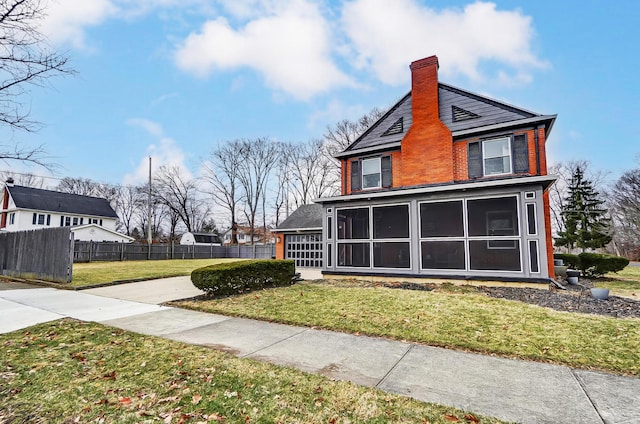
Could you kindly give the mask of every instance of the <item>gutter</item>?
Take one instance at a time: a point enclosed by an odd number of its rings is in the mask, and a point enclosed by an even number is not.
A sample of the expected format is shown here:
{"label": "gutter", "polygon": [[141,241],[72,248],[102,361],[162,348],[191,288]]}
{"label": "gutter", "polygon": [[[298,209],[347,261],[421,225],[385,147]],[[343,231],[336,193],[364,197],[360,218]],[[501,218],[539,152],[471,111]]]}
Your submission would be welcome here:
{"label": "gutter", "polygon": [[350,195],[313,199],[313,203],[324,203],[363,200],[370,200],[376,198],[384,198],[446,192],[459,191],[487,188],[509,187],[532,184],[539,184],[543,185],[545,189],[558,179],[557,175],[543,175],[545,176],[505,178],[496,180],[487,180],[459,183],[450,183],[433,186],[414,188],[402,188],[390,190],[367,192],[360,192]]}
{"label": "gutter", "polygon": [[333,156],[334,158],[339,159],[346,157],[355,156],[363,154],[370,153],[383,150],[395,149],[401,147],[401,140],[396,142],[388,143],[360,149],[348,151],[344,151]]}
{"label": "gutter", "polygon": [[283,233],[289,232],[296,233],[305,231],[322,231],[322,227],[308,227],[306,228],[293,228],[281,229],[277,228],[273,230],[272,231],[272,232]]}
{"label": "gutter", "polygon": [[550,121],[549,128],[549,132],[557,116],[558,115],[542,115],[529,118],[502,123],[462,130],[452,132],[453,138],[461,137],[471,135],[475,135],[488,132],[529,124],[533,124],[545,121]]}
{"label": "gutter", "polygon": [[536,160],[536,175],[540,175],[540,165],[539,144],[539,134],[538,136],[539,127],[536,127],[534,131],[535,148]]}

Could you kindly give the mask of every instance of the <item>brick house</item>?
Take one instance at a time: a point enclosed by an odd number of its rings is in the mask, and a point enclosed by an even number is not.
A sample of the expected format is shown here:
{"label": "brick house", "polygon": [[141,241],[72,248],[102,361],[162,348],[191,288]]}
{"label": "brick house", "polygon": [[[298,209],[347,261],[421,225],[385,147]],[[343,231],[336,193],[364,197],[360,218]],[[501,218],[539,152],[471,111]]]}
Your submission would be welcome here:
{"label": "brick house", "polygon": [[556,177],[547,175],[545,145],[557,115],[542,115],[438,82],[438,58],[432,56],[410,64],[412,90],[353,143],[335,157],[341,161],[342,179],[341,196],[315,200],[322,205],[324,274],[465,278],[544,281],[554,277],[548,189]]}

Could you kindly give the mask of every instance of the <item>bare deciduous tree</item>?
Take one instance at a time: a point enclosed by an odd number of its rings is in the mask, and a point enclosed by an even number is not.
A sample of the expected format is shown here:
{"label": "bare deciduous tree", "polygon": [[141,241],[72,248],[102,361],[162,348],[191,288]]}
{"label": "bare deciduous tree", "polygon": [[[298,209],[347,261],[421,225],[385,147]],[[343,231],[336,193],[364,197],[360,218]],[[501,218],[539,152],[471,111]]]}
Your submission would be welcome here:
{"label": "bare deciduous tree", "polygon": [[211,152],[208,162],[203,163],[204,168],[203,177],[210,186],[209,193],[215,201],[229,211],[230,215],[232,233],[231,244],[237,244],[237,230],[235,225],[237,222],[237,209],[242,199],[241,187],[239,177],[240,164],[243,159],[241,152],[243,154],[242,141],[237,140],[219,147]]}
{"label": "bare deciduous tree", "polygon": [[[23,98],[28,92],[29,86],[43,86],[50,77],[75,73],[68,65],[68,56],[56,52],[47,45],[45,38],[39,31],[41,21],[46,15],[46,1],[36,0],[3,0],[0,4],[0,79],[0,123],[14,130],[34,131],[39,127],[38,123],[29,119],[29,108]],[[48,167],[46,153],[41,146],[31,149],[15,145],[0,144],[0,160],[15,160],[33,163]]]}
{"label": "bare deciduous tree", "polygon": [[276,165],[281,154],[281,148],[279,144],[266,138],[259,138],[252,140],[240,140],[238,153],[241,158],[239,165],[238,179],[243,190],[245,202],[245,208],[244,213],[250,228],[250,239],[253,243],[255,232],[256,217],[258,209],[261,204],[261,199],[265,194],[265,188],[268,183],[271,172]]}
{"label": "bare deciduous tree", "polygon": [[374,107],[371,111],[354,121],[343,119],[332,126],[328,126],[324,136],[325,141],[327,144],[328,154],[333,155],[344,150],[372,125],[384,115],[385,111]]}
{"label": "bare deciduous tree", "polygon": [[127,235],[131,236],[136,227],[135,223],[139,215],[147,215],[147,197],[143,187],[139,186],[133,186],[129,185],[118,188],[119,192],[118,201],[116,205],[116,211],[119,217],[121,227]]}
{"label": "bare deciduous tree", "polygon": [[315,198],[336,194],[336,175],[333,171],[334,165],[324,152],[323,140],[311,140],[310,142],[299,144],[288,144],[285,151],[288,158],[288,167],[290,171],[290,177],[292,196],[296,206],[308,204]]}
{"label": "bare deciduous tree", "polygon": [[39,176],[35,175],[31,173],[22,173],[2,172],[0,177],[2,181],[6,181],[10,178],[14,179],[14,184],[26,187],[39,188],[44,188],[45,182],[43,178]]}
{"label": "bare deciduous tree", "polygon": [[358,119],[353,121],[345,119],[342,120],[332,126],[328,126],[324,136],[323,150],[328,161],[333,164],[329,180],[333,182],[332,190],[335,192],[340,192],[341,170],[340,161],[334,159],[335,155],[343,151],[385,114],[385,111],[374,107],[372,110]]}
{"label": "bare deciduous tree", "polygon": [[610,190],[609,203],[615,230],[613,243],[616,254],[625,256],[633,260],[640,260],[640,169],[634,169],[623,174]]}
{"label": "bare deciduous tree", "polygon": [[172,166],[161,166],[154,180],[154,195],[158,202],[168,208],[171,222],[171,238],[175,238],[175,229],[178,222],[182,222],[188,232],[192,232],[197,231],[207,217],[209,210],[207,206],[199,194],[197,182],[196,180],[184,177],[184,172],[180,167]]}

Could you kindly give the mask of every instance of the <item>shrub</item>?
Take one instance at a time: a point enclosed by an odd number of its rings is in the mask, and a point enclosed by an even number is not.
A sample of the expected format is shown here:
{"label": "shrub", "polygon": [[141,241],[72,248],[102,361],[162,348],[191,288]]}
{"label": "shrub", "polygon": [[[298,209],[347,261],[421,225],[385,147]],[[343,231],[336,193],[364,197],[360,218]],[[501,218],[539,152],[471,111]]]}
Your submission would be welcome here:
{"label": "shrub", "polygon": [[570,254],[564,254],[558,253],[553,255],[555,259],[562,259],[567,266],[571,268],[580,270],[583,276],[593,278],[602,276],[608,272],[617,272],[623,269],[629,264],[629,260],[622,257],[612,255],[584,252],[578,255]]}
{"label": "shrub", "polygon": [[575,269],[579,269],[580,261],[578,255],[571,254],[565,253],[557,253],[553,255],[554,259],[562,259],[564,263],[564,265],[570,268]]}
{"label": "shrub", "polygon": [[292,284],[292,280],[295,274],[295,263],[291,260],[252,260],[218,264],[196,269],[190,274],[193,285],[207,294],[217,296],[238,294],[257,289],[268,287],[284,286]]}
{"label": "shrub", "polygon": [[617,272],[625,268],[629,263],[628,259],[621,257],[612,255],[602,254],[583,252],[578,255],[580,262],[580,269],[586,277],[598,277],[602,276],[608,272]]}

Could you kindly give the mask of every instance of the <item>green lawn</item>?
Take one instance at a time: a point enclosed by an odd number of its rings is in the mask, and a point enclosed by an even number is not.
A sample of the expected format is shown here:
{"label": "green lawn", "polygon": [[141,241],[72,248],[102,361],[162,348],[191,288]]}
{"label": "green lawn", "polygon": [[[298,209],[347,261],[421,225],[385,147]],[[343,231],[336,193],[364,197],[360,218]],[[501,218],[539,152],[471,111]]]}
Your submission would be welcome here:
{"label": "green lawn", "polygon": [[604,288],[608,288],[611,290],[611,294],[626,296],[640,300],[640,267],[636,266],[627,266],[625,269],[617,273],[608,273],[605,280],[595,282],[595,286]]}
{"label": "green lawn", "polygon": [[431,292],[400,290],[381,287],[345,286],[345,283],[314,282],[250,293],[245,295],[213,300],[176,302],[175,305],[203,311],[348,332],[365,334],[415,342],[436,346],[568,365],[573,367],[605,370],[623,374],[640,375],[640,320],[610,318],[592,315],[562,312],[514,301],[491,298],[469,287],[461,288],[444,286]]}
{"label": "green lawn", "polygon": [[73,278],[71,286],[78,287],[123,280],[148,279],[190,275],[194,269],[223,262],[236,261],[240,259],[176,259],[172,260],[154,260],[132,261],[104,262],[78,263],[73,265]]}
{"label": "green lawn", "polygon": [[54,422],[65,423],[139,423],[143,422],[188,423],[220,422],[237,423],[459,423],[501,423],[496,419],[477,417],[456,409],[422,402],[345,382],[338,382],[289,368],[239,358],[210,349],[128,332],[96,324],[63,319],[0,336],[2,351],[0,358],[0,423]]}

